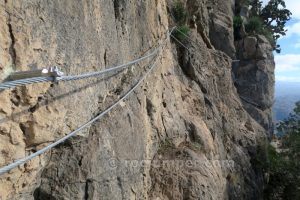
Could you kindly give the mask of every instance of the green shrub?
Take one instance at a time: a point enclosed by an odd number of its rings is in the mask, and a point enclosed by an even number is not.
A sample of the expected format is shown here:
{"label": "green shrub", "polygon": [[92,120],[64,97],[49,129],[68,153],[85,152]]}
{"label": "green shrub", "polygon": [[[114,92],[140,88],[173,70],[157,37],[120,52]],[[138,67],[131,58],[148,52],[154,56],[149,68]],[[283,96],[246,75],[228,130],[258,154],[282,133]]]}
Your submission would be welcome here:
{"label": "green shrub", "polygon": [[177,0],[172,8],[172,15],[174,20],[177,25],[177,29],[175,30],[174,31],[172,35],[178,40],[182,42],[186,40],[187,36],[189,33],[190,29],[186,24],[188,16],[184,3],[179,0]]}
{"label": "green shrub", "polygon": [[[285,36],[286,34],[287,29],[285,28],[286,22],[288,22],[291,18],[292,13],[287,9],[286,8],[285,0],[270,0],[263,8],[263,2],[260,0],[251,0],[250,4],[251,6],[250,15],[259,17],[263,24],[263,27],[269,31],[272,35],[272,40],[274,40],[270,43],[272,44],[274,50],[278,53],[280,53],[281,49],[280,50],[280,45],[277,45],[277,41],[281,36]],[[254,20],[247,27],[249,31],[253,31],[258,32],[260,29],[260,23],[258,20]],[[271,40],[271,38],[268,33],[264,35],[270,40]]]}
{"label": "green shrub", "polygon": [[[265,36],[268,40],[272,46],[274,50],[278,53],[280,53],[281,49],[280,50],[280,45],[276,45],[276,41],[273,34],[271,30],[270,30],[264,25],[262,20],[261,18],[256,16],[257,17],[251,17],[248,22],[249,23],[245,24],[245,31],[249,34],[261,34]],[[235,16],[233,20],[234,34],[234,36],[235,40],[239,40],[242,39],[240,33],[240,31],[243,25],[243,19],[239,16]]]}
{"label": "green shrub", "polygon": [[186,22],[187,18],[188,15],[183,3],[181,1],[177,0],[172,10],[175,22],[179,24],[180,25],[184,24]]}
{"label": "green shrub", "polygon": [[268,184],[265,190],[265,199],[270,200],[282,199],[289,200],[300,199],[300,111],[300,103],[297,103],[293,114],[287,119],[282,122],[278,127],[279,131],[283,131],[284,136],[281,139],[281,143],[282,143],[280,151],[277,152],[275,148],[269,146],[268,154],[268,158],[269,180]]}
{"label": "green shrub", "polygon": [[[299,163],[297,162],[297,158],[294,158],[295,154],[290,151],[278,153],[274,147],[270,146],[268,150],[268,157],[269,177],[269,181],[267,186],[264,191],[265,195],[265,199],[269,200],[280,199],[299,199],[300,195],[299,185]],[[292,150],[294,148],[291,146],[288,147]],[[297,137],[299,142],[299,134]]]}
{"label": "green shrub", "polygon": [[259,17],[255,16],[256,17],[251,17],[248,22],[245,26],[246,32],[251,34],[262,33],[263,31],[263,22]]}
{"label": "green shrub", "polygon": [[186,39],[188,34],[189,34],[190,30],[188,26],[186,25],[181,25],[183,26],[179,26],[177,31],[176,29],[173,34],[178,40],[183,41]]}
{"label": "green shrub", "polygon": [[235,40],[239,40],[242,39],[241,34],[240,36],[240,31],[243,25],[243,18],[242,20],[241,16],[234,16],[233,21],[234,32],[234,36]]}
{"label": "green shrub", "polygon": [[243,24],[243,20],[241,16],[234,16],[233,20],[233,24],[234,28],[241,28]]}
{"label": "green shrub", "polygon": [[257,146],[256,155],[251,158],[251,163],[255,170],[260,171],[268,171],[268,163],[266,161],[267,157],[268,145],[265,143],[263,143]]}

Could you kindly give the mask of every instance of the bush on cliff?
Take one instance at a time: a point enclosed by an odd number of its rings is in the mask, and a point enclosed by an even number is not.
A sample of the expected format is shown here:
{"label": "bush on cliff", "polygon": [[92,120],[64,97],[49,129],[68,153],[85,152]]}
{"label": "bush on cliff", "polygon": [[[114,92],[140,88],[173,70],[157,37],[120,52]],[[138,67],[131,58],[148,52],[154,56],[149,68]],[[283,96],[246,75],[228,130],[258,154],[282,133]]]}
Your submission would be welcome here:
{"label": "bush on cliff", "polygon": [[175,3],[175,4],[172,9],[173,16],[176,23],[180,25],[182,25],[186,23],[187,17],[188,15],[183,3],[181,1],[177,0]]}
{"label": "bush on cliff", "polygon": [[251,17],[248,22],[245,26],[246,32],[251,34],[255,33],[260,34],[262,33],[264,28],[263,27],[263,23],[261,19],[257,16],[253,16],[255,17]]}
{"label": "bush on cliff", "polygon": [[292,13],[287,9],[286,8],[285,1],[283,0],[270,0],[267,5],[263,8],[261,10],[260,16],[264,23],[267,29],[271,32],[272,32],[275,40],[279,39],[282,36],[286,35],[286,31],[287,31],[285,27],[286,22],[290,20],[291,18]]}
{"label": "bush on cliff", "polygon": [[281,145],[280,149],[276,149],[270,146],[268,152],[268,160],[269,182],[265,191],[265,199],[275,200],[280,199],[290,200],[295,199],[300,199],[300,102],[298,102],[295,109],[293,114],[287,119],[280,123],[277,129],[285,134],[281,139]]}
{"label": "bush on cliff", "polygon": [[243,25],[243,18],[242,20],[241,16],[234,16],[233,21],[234,32],[234,36],[235,40],[241,40],[242,38],[241,33],[240,35],[240,31]]}
{"label": "bush on cliff", "polygon": [[188,26],[184,25],[180,26],[179,25],[178,30],[175,30],[173,34],[175,37],[181,41],[184,41],[188,34],[190,30]]}
{"label": "bush on cliff", "polygon": [[251,34],[252,33],[261,34],[265,35],[270,42],[276,52],[280,54],[281,48],[280,50],[280,45],[277,45],[277,40],[282,36],[286,35],[287,28],[285,28],[286,22],[290,20],[292,14],[287,8],[286,10],[286,5],[284,0],[270,0],[267,5],[263,7],[262,1],[258,0],[251,0],[250,3],[250,18],[248,22],[245,26],[246,31]]}
{"label": "bush on cliff", "polygon": [[183,42],[188,34],[190,30],[188,26],[186,24],[188,16],[188,12],[187,12],[183,2],[182,2],[179,0],[177,0],[172,8],[172,15],[174,20],[177,25],[177,30],[174,31],[173,36],[177,38],[179,40]]}

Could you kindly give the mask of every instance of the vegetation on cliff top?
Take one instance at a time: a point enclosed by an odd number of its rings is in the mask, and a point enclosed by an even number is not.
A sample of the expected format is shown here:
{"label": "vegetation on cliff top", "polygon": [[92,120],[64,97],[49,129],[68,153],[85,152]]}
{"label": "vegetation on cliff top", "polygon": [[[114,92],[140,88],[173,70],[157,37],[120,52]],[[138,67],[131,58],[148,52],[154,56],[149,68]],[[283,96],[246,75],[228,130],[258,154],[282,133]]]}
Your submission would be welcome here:
{"label": "vegetation on cliff top", "polygon": [[183,41],[186,37],[190,30],[188,26],[186,24],[188,18],[188,14],[184,5],[181,1],[177,0],[172,8],[172,13],[173,19],[178,27],[178,30],[175,30],[173,34],[175,37],[181,41]]}
{"label": "vegetation on cliff top", "polygon": [[280,54],[281,48],[280,50],[280,45],[277,44],[277,40],[282,36],[286,35],[287,28],[285,28],[286,22],[290,20],[292,14],[286,7],[285,0],[270,0],[267,5],[263,7],[262,1],[256,0],[246,0],[242,2],[245,6],[249,6],[250,10],[250,18],[245,23],[238,12],[234,19],[234,23],[235,39],[237,40],[241,39],[240,32],[241,28],[245,27],[245,31],[249,34],[261,34],[265,35],[270,42],[276,52]]}

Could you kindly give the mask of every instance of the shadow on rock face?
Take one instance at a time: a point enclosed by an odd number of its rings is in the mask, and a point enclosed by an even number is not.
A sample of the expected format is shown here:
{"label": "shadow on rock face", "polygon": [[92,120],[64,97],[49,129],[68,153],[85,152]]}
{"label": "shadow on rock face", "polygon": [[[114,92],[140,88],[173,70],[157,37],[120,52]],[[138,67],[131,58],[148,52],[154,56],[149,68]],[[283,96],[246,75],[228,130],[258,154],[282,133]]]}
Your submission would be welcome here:
{"label": "shadow on rock face", "polygon": [[56,200],[56,198],[55,198],[51,195],[44,191],[39,188],[38,188],[36,189],[35,190],[33,196],[34,196],[34,200]]}

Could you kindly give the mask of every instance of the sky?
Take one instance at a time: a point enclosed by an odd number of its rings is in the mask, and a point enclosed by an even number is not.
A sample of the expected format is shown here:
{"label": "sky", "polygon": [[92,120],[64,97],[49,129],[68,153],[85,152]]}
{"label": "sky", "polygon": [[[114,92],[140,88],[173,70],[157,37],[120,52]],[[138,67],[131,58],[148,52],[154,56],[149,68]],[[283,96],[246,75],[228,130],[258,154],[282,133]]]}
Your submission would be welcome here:
{"label": "sky", "polygon": [[[280,54],[274,52],[276,67],[275,69],[276,81],[293,82],[300,82],[300,0],[285,0],[287,8],[292,12],[292,18],[286,25],[288,30],[287,35],[283,37],[278,40],[278,44],[280,45],[282,50]],[[264,4],[270,0],[263,0]]]}

